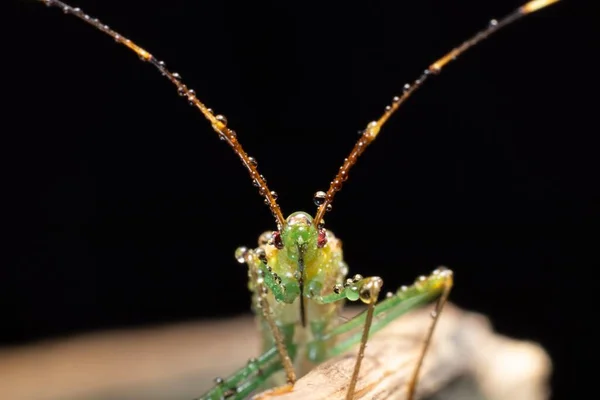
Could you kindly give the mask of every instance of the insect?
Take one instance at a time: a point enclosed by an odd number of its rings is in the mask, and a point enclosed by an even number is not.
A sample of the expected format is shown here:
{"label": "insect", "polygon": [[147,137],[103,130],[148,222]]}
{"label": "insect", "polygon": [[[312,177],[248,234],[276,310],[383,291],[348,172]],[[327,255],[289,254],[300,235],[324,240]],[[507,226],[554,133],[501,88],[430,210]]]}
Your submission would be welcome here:
{"label": "insect", "polygon": [[[407,387],[408,399],[414,399],[420,370],[436,326],[453,285],[453,272],[440,267],[428,276],[418,278],[413,285],[389,293],[380,301],[383,280],[379,277],[348,276],[348,269],[343,259],[340,239],[325,228],[324,215],[331,210],[334,197],[348,177],[350,171],[366,148],[375,140],[386,122],[406,100],[428,80],[463,53],[505,26],[524,16],[554,3],[559,0],[532,0],[500,20],[492,20],[487,27],[431,64],[413,83],[405,86],[401,95],[394,97],[381,116],[367,125],[327,190],[315,192],[314,201],[318,208],[314,216],[304,212],[295,212],[285,218],[277,202],[277,194],[268,187],[265,178],[258,172],[256,160],[246,153],[224,116],[213,113],[181,79],[179,75],[167,69],[166,64],[138,45],[82,11],[57,0],[39,0],[48,6],[60,8],[65,13],[76,17],[108,35],[137,54],[141,60],[151,64],[176,87],[178,93],[203,114],[219,137],[231,147],[249,173],[252,181],[275,219],[276,229],[261,234],[257,248],[240,247],[234,252],[237,261],[247,265],[253,310],[257,316],[263,339],[263,353],[225,379],[218,378],[214,387],[201,396],[199,400],[228,399],[243,399],[265,386],[272,388],[260,396],[274,396],[292,391],[297,378],[307,372],[306,368],[358,346],[358,354],[352,375],[349,379],[346,397],[351,400],[356,396],[358,378],[369,337],[403,314],[427,303],[436,302],[431,322],[420,349]],[[337,317],[346,301],[365,303],[368,309],[348,321],[340,323]]]}

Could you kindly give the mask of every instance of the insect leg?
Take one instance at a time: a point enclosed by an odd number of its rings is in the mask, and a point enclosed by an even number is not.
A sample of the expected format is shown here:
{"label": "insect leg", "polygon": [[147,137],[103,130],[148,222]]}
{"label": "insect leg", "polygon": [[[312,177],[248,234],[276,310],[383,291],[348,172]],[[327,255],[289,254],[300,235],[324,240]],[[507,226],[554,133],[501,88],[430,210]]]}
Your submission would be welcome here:
{"label": "insect leg", "polygon": [[282,369],[282,366],[278,356],[277,348],[273,347],[257,358],[249,360],[247,365],[237,371],[226,379],[217,378],[215,386],[196,400],[241,400],[246,399],[248,395],[259,387],[274,373]]}
{"label": "insect leg", "polygon": [[363,279],[357,283],[360,298],[368,307],[365,316],[365,321],[360,341],[359,350],[355,365],[346,396],[346,400],[352,400],[353,398],[364,353],[372,324],[374,311],[381,287],[383,283],[382,279],[378,277],[371,277]]}
{"label": "insect leg", "polygon": [[[402,287],[394,294],[374,306],[373,315],[369,317],[369,309],[346,322],[334,328],[309,345],[318,345],[317,342],[330,340],[335,337],[367,325],[369,319],[371,319],[369,334],[374,334],[402,315],[428,303],[437,300],[436,308],[432,314],[433,318],[417,360],[413,373],[409,379],[407,387],[408,399],[413,399],[421,367],[442,309],[446,302],[453,283],[453,272],[444,268],[439,268],[428,277],[421,277],[410,287]],[[337,343],[327,351],[326,359],[344,353],[360,342],[362,348],[365,332],[353,334],[346,339]],[[349,286],[346,290],[353,289]]]}
{"label": "insect leg", "polygon": [[269,302],[267,296],[269,289],[277,296],[279,285],[268,270],[265,272],[264,266],[266,266],[265,259],[261,255],[254,252],[247,252],[245,259],[249,268],[249,276],[256,295],[257,305],[262,312],[262,315],[272,334],[276,349],[280,357],[282,365],[286,375],[287,384],[281,387],[273,389],[285,392],[291,390],[296,380],[296,375],[287,346],[292,346],[285,338],[275,321],[272,315]]}

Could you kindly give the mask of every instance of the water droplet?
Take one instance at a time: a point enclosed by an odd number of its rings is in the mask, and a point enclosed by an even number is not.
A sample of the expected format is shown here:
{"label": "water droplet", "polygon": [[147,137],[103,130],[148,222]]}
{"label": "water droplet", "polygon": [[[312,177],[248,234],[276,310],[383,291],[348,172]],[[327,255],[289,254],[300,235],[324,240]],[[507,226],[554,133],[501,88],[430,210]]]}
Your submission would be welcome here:
{"label": "water droplet", "polygon": [[90,16],[86,14],[85,16],[84,14],[84,19],[87,20],[91,19],[90,18]]}
{"label": "water droplet", "polygon": [[271,191],[270,194],[273,199],[273,200],[277,200],[278,196],[278,195],[275,191]]}
{"label": "water droplet", "polygon": [[432,310],[430,314],[431,318],[436,318],[438,316],[438,312],[436,310]]}
{"label": "water droplet", "polygon": [[393,102],[394,103],[398,103],[400,101],[400,97],[396,96],[395,97],[394,96],[392,100]]}
{"label": "water droplet", "polygon": [[220,385],[222,385],[224,382],[223,378],[218,377],[214,379],[215,384]]}
{"label": "water droplet", "polygon": [[236,249],[234,255],[237,261],[242,264],[246,261],[246,258],[248,254],[248,248],[244,246],[241,246]]}
{"label": "water droplet", "polygon": [[403,88],[404,92],[406,92],[410,90],[411,86],[410,84],[406,83]]}
{"label": "water droplet", "polygon": [[256,159],[253,157],[249,157],[248,160],[252,166],[257,167],[258,164]]}
{"label": "water droplet", "polygon": [[377,121],[373,121],[368,124],[366,132],[367,134],[368,139],[372,140],[376,137],[380,130],[380,127]]}
{"label": "water droplet", "polygon": [[332,187],[336,192],[341,190],[342,186],[342,182],[340,179],[336,179],[330,183]]}
{"label": "water droplet", "polygon": [[390,298],[393,297],[394,293],[393,295],[393,292],[387,292],[386,294],[386,298]]}
{"label": "water droplet", "polygon": [[268,245],[270,241],[271,241],[273,236],[271,231],[266,231],[260,235],[258,241],[258,245],[261,246]]}
{"label": "water droplet", "polygon": [[255,250],[255,253],[259,260],[265,264],[266,266],[267,262],[267,258],[265,250],[261,248],[259,248]]}
{"label": "water droplet", "polygon": [[68,14],[70,11],[70,7],[68,6],[64,6],[63,8],[63,12],[66,14]]}
{"label": "water droplet", "polygon": [[186,89],[183,87],[178,87],[177,91],[180,97],[181,96],[185,96],[186,94]]}
{"label": "water droplet", "polygon": [[218,115],[215,117],[217,121],[221,122],[224,126],[227,126],[227,122],[228,122],[225,116],[223,115]]}
{"label": "water droplet", "polygon": [[318,191],[314,194],[313,198],[314,204],[318,206],[320,206],[325,203],[326,197],[326,193],[323,191]]}
{"label": "water droplet", "polygon": [[195,95],[195,91],[192,89],[191,89],[187,91],[188,102],[189,100],[190,105],[194,105],[194,100],[196,99]]}
{"label": "water droplet", "polygon": [[212,109],[210,108],[208,108],[207,111],[209,114],[213,114],[214,113]]}
{"label": "water droplet", "polygon": [[363,276],[359,274],[357,274],[353,277],[353,281],[356,282],[357,282],[363,279]]}
{"label": "water droplet", "polygon": [[172,72],[172,77],[177,80],[180,80],[181,78],[180,74],[176,72],[174,72],[173,74]]}
{"label": "water droplet", "polygon": [[385,111],[388,112],[393,108],[389,105],[385,107]]}
{"label": "water droplet", "polygon": [[257,181],[259,180],[253,179],[252,182],[253,186],[258,187],[260,186],[259,182]]}
{"label": "water droplet", "polygon": [[341,261],[339,265],[340,271],[340,273],[344,276],[346,276],[348,273],[349,269],[347,264],[343,261]]}
{"label": "water droplet", "polygon": [[326,211],[328,212],[332,211],[332,205],[330,204],[329,203],[326,207]]}
{"label": "water droplet", "polygon": [[81,9],[79,8],[75,8],[74,7],[73,12],[77,13],[81,12]]}
{"label": "water droplet", "polygon": [[165,65],[166,65],[164,61],[159,61],[158,63],[161,67],[165,67]]}
{"label": "water droplet", "polygon": [[492,27],[497,26],[498,22],[496,19],[493,19],[489,21],[489,26]]}

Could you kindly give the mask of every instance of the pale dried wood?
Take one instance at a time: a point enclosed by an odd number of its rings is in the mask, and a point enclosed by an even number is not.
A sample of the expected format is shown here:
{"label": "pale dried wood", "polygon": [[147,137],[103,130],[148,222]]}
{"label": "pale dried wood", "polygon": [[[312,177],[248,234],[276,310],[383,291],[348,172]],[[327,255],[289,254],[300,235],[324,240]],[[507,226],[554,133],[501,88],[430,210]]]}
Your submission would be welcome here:
{"label": "pale dried wood", "polygon": [[[490,400],[544,400],[548,398],[548,379],[550,371],[550,360],[544,351],[536,344],[517,341],[494,334],[487,319],[479,315],[462,311],[449,304],[445,309],[439,322],[421,372],[421,377],[417,397],[422,398],[438,394],[438,398],[484,398]],[[357,399],[405,399],[408,380],[412,374],[425,329],[431,318],[427,309],[407,315],[372,337],[369,341],[357,387]],[[331,360],[314,369],[295,384],[293,392],[275,396],[259,396],[264,399],[291,400],[344,400],[356,357],[356,349]],[[459,394],[454,386],[452,397],[441,395],[451,382],[460,380],[464,382],[472,381],[477,384],[468,386],[463,385]]]}
{"label": "pale dried wood", "polygon": [[[192,399],[211,386],[213,377],[229,374],[258,352],[259,344],[252,319],[248,316],[224,321],[216,321],[91,334],[0,350],[0,393],[2,398],[25,400],[137,400]],[[488,400],[544,400],[548,398],[547,390],[550,362],[545,352],[537,345],[505,338],[494,334],[486,318],[449,306],[444,311],[424,366],[421,393],[437,393],[436,399],[466,399],[465,391],[476,390],[470,385],[458,396],[456,386],[449,388],[448,383],[466,382],[470,376]],[[411,368],[408,364],[420,340],[424,325],[429,320],[429,309],[404,316],[370,339],[358,388],[364,388],[370,383],[376,383],[363,392],[363,399],[402,398],[403,385]],[[285,399],[329,399],[342,398],[352,370],[354,353],[352,352],[322,365],[298,381],[294,392],[281,397]]]}

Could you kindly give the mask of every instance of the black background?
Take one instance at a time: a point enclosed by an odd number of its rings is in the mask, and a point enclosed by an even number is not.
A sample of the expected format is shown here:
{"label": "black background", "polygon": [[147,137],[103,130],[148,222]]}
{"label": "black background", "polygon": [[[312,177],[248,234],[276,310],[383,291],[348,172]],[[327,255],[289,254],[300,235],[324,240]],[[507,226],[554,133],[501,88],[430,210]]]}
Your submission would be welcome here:
{"label": "black background", "polygon": [[[246,271],[232,257],[238,245],[254,245],[259,234],[275,225],[234,153],[220,141],[200,114],[181,100],[167,81],[123,47],[73,17],[30,1],[5,6],[9,34],[3,35],[3,199],[3,258],[0,279],[1,343],[8,345],[102,329],[231,316],[249,310]],[[443,264],[453,268],[457,277],[452,299],[457,305],[487,314],[502,334],[541,342],[554,361],[553,384],[556,398],[570,398],[581,385],[596,346],[589,331],[598,257],[593,250],[598,240],[597,69],[592,60],[598,50],[594,14],[580,3],[564,1],[515,23],[468,53],[426,84],[390,121],[353,170],[325,221],[343,241],[351,273],[382,276],[390,291]],[[226,116],[250,155],[254,156],[286,215],[298,209],[313,212],[312,193],[326,188],[364,126],[379,115],[405,82],[414,80],[427,65],[487,23],[521,5],[517,1],[420,1],[410,2],[372,1],[364,4],[291,2],[205,2],[77,1],[76,5],[140,44],[180,74],[206,104]]]}

